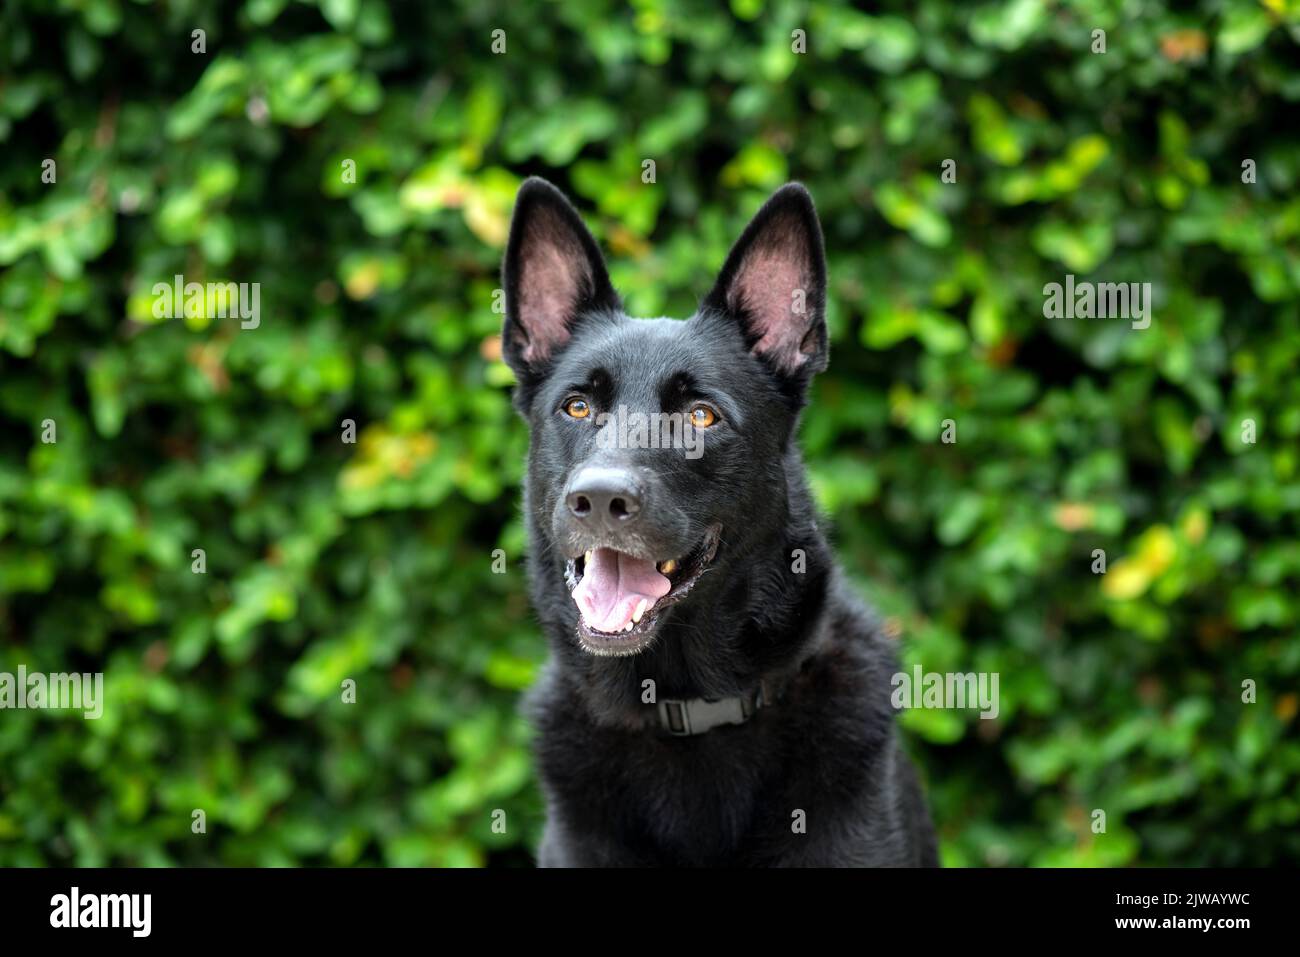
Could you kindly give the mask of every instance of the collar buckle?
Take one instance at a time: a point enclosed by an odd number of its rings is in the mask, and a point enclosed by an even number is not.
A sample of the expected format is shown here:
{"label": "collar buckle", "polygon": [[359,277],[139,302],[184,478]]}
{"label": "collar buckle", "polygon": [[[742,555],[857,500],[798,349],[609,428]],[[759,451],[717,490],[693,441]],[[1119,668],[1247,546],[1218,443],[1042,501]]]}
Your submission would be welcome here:
{"label": "collar buckle", "polygon": [[743,724],[758,710],[772,703],[767,682],[763,681],[753,690],[745,694],[717,699],[663,699],[657,704],[661,727],[671,735],[681,737],[702,734],[718,726]]}

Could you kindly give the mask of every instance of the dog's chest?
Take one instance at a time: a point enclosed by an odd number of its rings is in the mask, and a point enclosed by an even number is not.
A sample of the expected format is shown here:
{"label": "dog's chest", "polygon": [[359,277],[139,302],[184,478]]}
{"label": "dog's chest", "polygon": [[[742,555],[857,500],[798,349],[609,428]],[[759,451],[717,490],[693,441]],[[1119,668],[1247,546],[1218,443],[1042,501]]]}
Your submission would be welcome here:
{"label": "dog's chest", "polygon": [[600,742],[590,740],[578,775],[547,774],[567,819],[586,832],[600,835],[609,846],[627,849],[631,863],[653,866],[703,866],[746,863],[772,844],[772,837],[790,829],[790,813],[782,808],[784,793],[773,783],[782,778],[784,761],[772,741],[755,727],[720,728],[695,738],[641,737],[613,733]]}

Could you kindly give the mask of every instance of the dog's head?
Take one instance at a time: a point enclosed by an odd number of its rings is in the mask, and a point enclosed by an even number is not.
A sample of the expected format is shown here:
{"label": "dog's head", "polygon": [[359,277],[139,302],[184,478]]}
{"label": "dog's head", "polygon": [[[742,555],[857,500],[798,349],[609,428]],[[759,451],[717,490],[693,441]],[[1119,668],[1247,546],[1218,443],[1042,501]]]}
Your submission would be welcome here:
{"label": "dog's head", "polygon": [[810,195],[797,183],[780,188],[758,212],[727,257],[715,285],[690,320],[632,319],[624,313],[596,243],[567,199],[548,182],[530,178],[517,198],[503,270],[507,304],[502,353],[518,379],[515,402],[532,427],[527,492],[536,558],[562,575],[571,593],[581,648],[598,655],[632,655],[648,647],[667,618],[709,598],[717,574],[744,576],[746,556],[786,514],[786,454],[811,377],[826,366],[825,261],[820,227]]}

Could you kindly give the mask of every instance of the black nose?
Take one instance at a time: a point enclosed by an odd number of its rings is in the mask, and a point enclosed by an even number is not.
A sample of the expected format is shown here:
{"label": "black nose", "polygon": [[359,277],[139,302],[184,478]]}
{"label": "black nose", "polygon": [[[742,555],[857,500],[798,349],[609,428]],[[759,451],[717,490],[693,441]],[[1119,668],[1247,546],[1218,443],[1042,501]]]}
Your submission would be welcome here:
{"label": "black nose", "polygon": [[603,526],[613,531],[619,530],[637,518],[642,508],[642,494],[634,475],[626,469],[602,467],[584,467],[570,481],[566,499],[567,508],[574,517],[588,524]]}

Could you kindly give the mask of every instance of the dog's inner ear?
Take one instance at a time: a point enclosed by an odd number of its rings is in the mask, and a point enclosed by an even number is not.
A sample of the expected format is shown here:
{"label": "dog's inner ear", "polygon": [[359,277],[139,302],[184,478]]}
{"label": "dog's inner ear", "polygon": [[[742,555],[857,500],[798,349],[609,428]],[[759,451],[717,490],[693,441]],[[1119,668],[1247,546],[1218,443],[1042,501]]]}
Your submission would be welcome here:
{"label": "dog's inner ear", "polygon": [[507,253],[505,272],[507,319],[503,345],[506,358],[512,365],[535,366],[546,361],[569,340],[580,312],[599,307],[618,306],[596,243],[571,206],[553,186],[532,179],[520,190]]}
{"label": "dog's inner ear", "polygon": [[731,251],[714,289],[706,299],[706,305],[730,314],[740,322],[753,351],[766,358],[781,372],[818,371],[824,367],[826,348],[824,316],[825,290],[825,266],[821,232],[810,197],[800,186],[784,186],[760,210]]}
{"label": "dog's inner ear", "polygon": [[807,360],[801,346],[806,334],[807,312],[806,307],[813,276],[806,244],[800,241],[800,224],[792,217],[784,216],[773,221],[745,255],[728,290],[727,306],[730,311],[746,319],[751,335],[756,337],[755,350],[772,356],[781,366],[791,366]]}
{"label": "dog's inner ear", "polygon": [[570,336],[569,324],[586,290],[591,288],[593,277],[580,244],[567,230],[553,210],[541,210],[534,214],[525,226],[519,262],[516,336],[522,337],[524,358],[531,362],[543,360]]}

